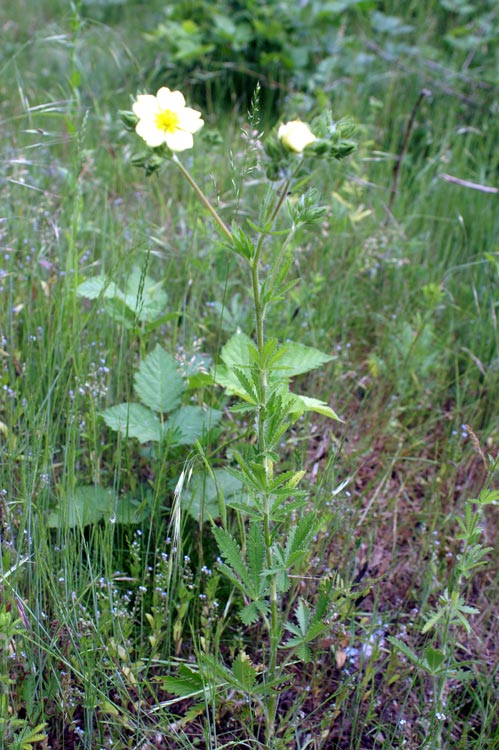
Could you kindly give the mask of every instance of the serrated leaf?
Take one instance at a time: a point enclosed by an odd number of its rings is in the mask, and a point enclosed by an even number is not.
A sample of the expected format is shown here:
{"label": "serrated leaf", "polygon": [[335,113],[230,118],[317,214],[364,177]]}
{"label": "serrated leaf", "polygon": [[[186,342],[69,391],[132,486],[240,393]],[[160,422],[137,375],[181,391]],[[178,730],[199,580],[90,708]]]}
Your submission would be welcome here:
{"label": "serrated leaf", "polygon": [[286,544],[284,559],[285,564],[288,569],[302,558],[308,550],[311,539],[315,531],[317,524],[317,520],[316,515],[312,513],[308,513],[301,518],[297,525],[293,526],[290,530]]}
{"label": "serrated leaf", "polygon": [[214,382],[225,389],[229,393],[236,396],[249,403],[254,404],[257,402],[249,396],[245,389],[236,375],[235,372],[224,366],[217,365],[212,374]]}
{"label": "serrated leaf", "polygon": [[184,380],[178,371],[178,362],[158,344],[152,352],[142,360],[134,377],[135,392],[142,402],[151,409],[156,412],[164,413],[173,411],[179,404],[185,388]]}
{"label": "serrated leaf", "polygon": [[267,617],[270,610],[268,602],[262,599],[260,599],[249,603],[239,612],[239,616],[244,625],[251,625],[255,623],[259,620],[260,616]]}
{"label": "serrated leaf", "polygon": [[419,657],[402,641],[392,636],[388,636],[387,640],[389,641],[391,645],[399,651],[413,664],[417,666],[422,667],[423,663],[420,657]]}
{"label": "serrated leaf", "polygon": [[294,403],[291,411],[299,413],[303,413],[307,411],[312,411],[337,421],[344,422],[335,412],[335,411],[324,402],[317,399],[301,395],[302,394],[292,394],[294,397]]}
{"label": "serrated leaf", "polygon": [[219,527],[214,527],[213,532],[221,554],[227,564],[235,573],[241,582],[246,586],[248,590],[252,590],[251,582],[240,547],[232,536],[225,530]]}
{"label": "serrated leaf", "polygon": [[251,350],[255,348],[251,339],[245,333],[239,332],[231,337],[223,347],[220,355],[222,360],[229,370],[234,367],[238,367],[242,368],[247,367],[251,364]]}
{"label": "serrated leaf", "polygon": [[162,427],[159,419],[148,407],[135,403],[124,403],[107,409],[100,414],[108,426],[112,429],[120,432],[125,438],[137,438],[141,443],[152,442],[160,442],[162,435]]}
{"label": "serrated leaf", "polygon": [[298,605],[295,610],[295,615],[301,632],[304,636],[307,632],[310,620],[310,610],[308,606],[302,598],[300,598]]}
{"label": "serrated leaf", "polygon": [[64,495],[60,500],[58,508],[50,513],[47,520],[48,528],[74,528],[79,526],[83,527],[88,525],[97,523],[104,518],[108,518],[114,514],[114,508],[116,504],[116,496],[113,490],[91,485],[78,487]]}
{"label": "serrated leaf", "polygon": [[172,443],[175,445],[192,445],[197,441],[205,437],[209,430],[215,426],[222,416],[222,412],[214,409],[188,405],[182,407],[173,413],[166,421],[164,425],[164,433],[172,432]]}
{"label": "serrated leaf", "polygon": [[240,497],[243,492],[243,484],[237,476],[223,469],[217,469],[213,471],[214,477],[206,472],[198,472],[194,473],[187,489],[182,493],[181,502],[182,509],[186,511],[198,522],[201,518],[206,520],[210,518],[216,520],[219,516],[219,493],[221,492],[227,504],[233,498]]}
{"label": "serrated leaf", "polygon": [[242,651],[234,660],[232,664],[232,672],[237,681],[250,692],[255,683],[257,678],[257,670],[252,665],[248,656]]}
{"label": "serrated leaf", "polygon": [[264,565],[265,555],[265,545],[263,531],[260,523],[254,521],[250,525],[247,538],[247,559],[249,570],[249,574],[253,582],[255,590],[259,590],[264,582],[262,578],[262,573]]}
{"label": "serrated leaf", "polygon": [[105,275],[100,275],[86,280],[79,285],[77,289],[77,296],[86,298],[87,299],[97,299],[101,297],[108,299],[116,297],[123,299],[123,295],[116,284],[108,279]]}
{"label": "serrated leaf", "polygon": [[499,490],[486,489],[481,492],[478,499],[474,499],[469,502],[481,505],[492,504],[499,504]]}
{"label": "serrated leaf", "polygon": [[184,665],[179,665],[179,676],[167,676],[161,677],[161,682],[164,689],[168,692],[181,698],[193,697],[205,693],[205,684],[201,675]]}
{"label": "serrated leaf", "polygon": [[287,378],[291,378],[318,368],[333,360],[333,356],[324,353],[312,347],[309,347],[299,343],[292,342],[287,344],[283,347],[284,351],[279,353],[279,358],[277,364],[275,365],[276,369],[281,370],[283,375]]}

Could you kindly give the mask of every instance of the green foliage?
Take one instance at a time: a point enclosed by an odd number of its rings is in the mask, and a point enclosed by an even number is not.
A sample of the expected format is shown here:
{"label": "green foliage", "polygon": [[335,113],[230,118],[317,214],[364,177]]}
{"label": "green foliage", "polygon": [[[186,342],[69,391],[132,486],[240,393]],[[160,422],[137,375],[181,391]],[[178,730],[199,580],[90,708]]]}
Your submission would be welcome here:
{"label": "green foliage", "polygon": [[119,288],[117,284],[104,275],[91,278],[81,283],[78,287],[77,294],[82,297],[93,300],[100,299],[104,300],[107,313],[111,319],[130,329],[135,327],[140,323],[149,324],[149,329],[160,320],[164,320],[164,312],[167,301],[167,294],[162,288],[162,284],[156,282],[146,275],[145,271],[135,268],[130,274],[123,289]]}
{"label": "green foliage", "polygon": [[197,521],[216,520],[221,514],[221,506],[244,502],[242,481],[225,469],[216,469],[209,472],[198,471],[193,473],[189,480],[188,486],[182,490],[181,507]]}
{"label": "green foliage", "polygon": [[[2,115],[0,305],[1,733],[4,748],[156,746],[228,745],[264,745],[264,726],[276,726],[272,747],[432,747],[489,750],[497,743],[497,669],[491,661],[497,636],[497,551],[492,549],[498,492],[479,488],[497,450],[497,147],[498,18],[495,0],[361,1],[250,4],[215,2],[196,7],[162,1],[94,0],[70,2],[0,3]],[[117,111],[128,107],[131,93],[177,85],[203,114],[205,126],[184,161],[233,234],[223,247],[174,165],[144,148],[134,157],[154,178],[131,169],[137,137],[123,132]],[[171,411],[156,411],[170,395],[149,371],[143,393],[130,398],[138,369],[158,343],[175,358],[184,387]],[[310,145],[299,158],[285,150],[268,125],[299,117],[314,126],[321,163]],[[334,358],[293,377],[282,365],[290,340]],[[266,333],[260,355],[248,271],[258,254]],[[223,559],[218,571],[214,523],[233,539],[249,584]],[[109,429],[100,414],[123,401],[139,438]],[[207,403],[225,411],[202,445],[192,409]],[[232,369],[220,359],[220,348],[241,329],[257,352],[239,352]],[[359,154],[339,162],[353,140],[345,113],[358,122]],[[329,405],[304,406],[311,395],[337,406],[346,424],[328,422]],[[164,19],[175,22],[171,37],[145,40]],[[243,121],[245,104],[260,79],[264,96]],[[213,360],[231,382],[213,389]],[[403,152],[406,128],[422,87],[428,90],[416,112]],[[203,49],[172,57],[196,35]],[[395,165],[401,169],[393,204],[387,213]],[[274,227],[269,219],[278,194],[284,198]],[[262,585],[256,604],[244,591]],[[274,680],[269,652],[278,652]],[[260,413],[262,445],[255,439]],[[274,587],[277,619],[271,622]],[[248,626],[238,614],[247,607]]]}
{"label": "green foliage", "polygon": [[[286,422],[290,424],[307,411],[314,411],[334,419],[339,419],[333,410],[325,403],[317,399],[289,392],[288,384],[292,378],[315,369],[330,361],[332,357],[312,348],[296,343],[289,343],[277,348],[276,342],[268,341],[266,350],[260,359],[251,341],[244,333],[236,333],[223,347],[220,356],[224,364],[216,367],[213,373],[214,380],[230,394],[235,395],[255,409],[261,408],[261,393],[259,389],[259,378],[263,367],[269,370],[268,384],[271,390],[269,397],[269,413],[268,436],[270,445],[275,445]],[[235,409],[240,411],[240,407],[236,405]]]}
{"label": "green foliage", "polygon": [[179,373],[177,361],[158,344],[151,353],[142,360],[134,377],[135,393],[143,403],[124,403],[109,408],[102,412],[103,419],[112,430],[119,431],[125,437],[135,438],[142,443],[153,442],[161,444],[166,443],[171,447],[194,444],[205,437],[208,431],[217,424],[221,415],[219,411],[208,407],[192,406],[180,406],[180,401],[187,388],[186,379]]}
{"label": "green foliage", "polygon": [[68,491],[60,498],[56,509],[49,513],[47,519],[47,527],[52,528],[69,528],[82,527],[97,523],[103,519],[121,524],[138,524],[150,514],[151,500],[150,495],[143,499],[139,499],[130,494],[117,495],[113,490],[95,485],[96,486],[78,486],[72,491]]}

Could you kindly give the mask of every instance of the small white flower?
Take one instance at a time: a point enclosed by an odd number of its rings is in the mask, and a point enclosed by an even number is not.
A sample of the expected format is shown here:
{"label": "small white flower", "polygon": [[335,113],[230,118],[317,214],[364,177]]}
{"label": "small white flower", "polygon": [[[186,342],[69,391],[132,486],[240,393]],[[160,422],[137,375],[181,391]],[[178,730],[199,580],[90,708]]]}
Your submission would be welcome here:
{"label": "small white flower", "polygon": [[309,126],[305,123],[298,120],[294,120],[281,125],[278,131],[278,137],[287,148],[296,153],[302,153],[305,148],[318,139],[312,132]]}
{"label": "small white flower", "polygon": [[158,91],[156,96],[150,95],[139,95],[133,106],[133,112],[140,119],[135,128],[137,133],[152,149],[165,143],[172,152],[177,152],[192,148],[193,144],[193,134],[200,130],[204,124],[199,111],[186,107],[185,98],[181,92],[162,87]]}

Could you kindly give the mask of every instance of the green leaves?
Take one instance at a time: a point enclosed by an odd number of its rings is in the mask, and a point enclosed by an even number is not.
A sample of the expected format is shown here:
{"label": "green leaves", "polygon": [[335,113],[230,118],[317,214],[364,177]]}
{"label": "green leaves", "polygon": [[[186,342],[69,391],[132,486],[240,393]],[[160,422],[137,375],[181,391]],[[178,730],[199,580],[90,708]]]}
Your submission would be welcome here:
{"label": "green leaves", "polygon": [[181,502],[181,507],[190,514],[192,518],[198,522],[211,519],[215,521],[220,515],[220,503],[225,502],[229,505],[231,500],[241,501],[244,491],[243,485],[240,479],[224,469],[216,469],[210,473],[201,471],[194,473],[190,480],[189,485],[182,493]]}
{"label": "green leaves", "polygon": [[161,283],[156,282],[147,275],[144,270],[135,267],[127,279],[122,289],[105,275],[100,275],[87,280],[78,286],[77,295],[89,299],[101,299],[105,301],[108,314],[116,321],[128,328],[133,328],[137,322],[148,323],[154,322],[163,315],[167,301],[167,294],[162,288]]}
{"label": "green leaves", "polygon": [[[189,405],[179,406],[183,395],[186,390],[187,381],[179,372],[179,364],[158,344],[151,353],[143,359],[134,378],[135,393],[140,398],[142,403],[123,403],[104,410],[101,415],[110,428],[121,433],[124,437],[137,439],[140,443],[168,441],[171,446],[192,445],[203,437],[219,420],[222,414],[218,410]],[[170,417],[165,416],[167,412],[171,412]]]}
{"label": "green leaves", "polygon": [[141,402],[156,412],[169,412],[174,410],[179,404],[185,389],[185,383],[178,370],[178,362],[158,344],[154,349],[140,364],[134,378],[135,391]]}
{"label": "green leaves", "polygon": [[158,416],[151,411],[148,407],[135,403],[123,403],[106,409],[102,414],[105,422],[112,430],[119,432],[126,438],[136,438],[140,443],[155,442],[160,442],[163,434],[163,428]]}
{"label": "green leaves", "polygon": [[138,524],[148,515],[152,499],[147,495],[142,499],[136,498],[131,494],[122,495],[118,496],[114,490],[94,485],[89,486],[78,486],[73,490],[65,492],[60,499],[56,509],[50,512],[47,519],[47,527],[52,528],[73,528],[96,524],[102,520],[125,524]]}
{"label": "green leaves", "polygon": [[225,530],[219,527],[213,527],[213,533],[224,561],[219,564],[220,569],[231,582],[243,593],[244,597],[252,600],[239,613],[242,621],[248,625],[257,621],[260,615],[267,616],[269,609],[269,605],[265,598],[268,593],[267,583],[263,575],[263,570],[265,547],[263,533],[260,523],[251,522],[248,538],[248,551],[246,559],[237,541]]}
{"label": "green leaves", "polygon": [[[288,343],[279,347],[275,340],[268,341],[261,357],[257,352],[255,346],[249,337],[242,333],[236,333],[224,346],[221,353],[222,365],[217,366],[213,373],[214,381],[230,394],[238,397],[254,407],[262,407],[261,380],[261,371],[265,370],[269,391],[266,395],[266,418],[273,422],[274,434],[270,440],[275,443],[291,421],[295,421],[302,414],[309,410],[339,421],[338,415],[326,403],[315,398],[292,393],[289,389],[289,382],[292,378],[318,368],[330,361],[334,358],[314,348],[297,343]],[[277,411],[281,415],[276,418]]]}
{"label": "green leaves", "polygon": [[312,614],[308,605],[304,599],[300,598],[294,614],[296,619],[296,623],[290,622],[286,623],[285,628],[292,635],[286,642],[283,647],[287,649],[294,649],[298,658],[305,662],[311,661],[312,655],[309,644],[325,631],[327,626],[318,618],[316,614]]}

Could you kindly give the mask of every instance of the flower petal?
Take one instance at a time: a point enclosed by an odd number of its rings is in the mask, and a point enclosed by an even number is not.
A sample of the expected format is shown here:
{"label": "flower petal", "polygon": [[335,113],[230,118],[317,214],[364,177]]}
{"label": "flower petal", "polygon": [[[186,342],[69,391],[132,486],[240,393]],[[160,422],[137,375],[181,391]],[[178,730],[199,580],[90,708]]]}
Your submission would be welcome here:
{"label": "flower petal", "polygon": [[177,130],[173,133],[169,133],[165,134],[165,142],[172,152],[179,152],[193,147],[193,137],[191,133],[183,130]]}
{"label": "flower petal", "polygon": [[198,132],[204,126],[204,120],[201,119],[201,113],[189,107],[185,107],[179,114],[179,129],[192,133]]}
{"label": "flower petal", "polygon": [[146,143],[150,147],[154,148],[159,146],[165,142],[165,134],[163,130],[158,129],[154,123],[154,120],[146,119],[141,119],[137,124],[135,129],[137,133]]}
{"label": "flower petal", "polygon": [[161,87],[157,93],[157,99],[158,105],[161,110],[169,110],[177,112],[185,107],[185,99],[183,95],[180,91],[172,91],[165,87]]}
{"label": "flower petal", "polygon": [[132,108],[135,115],[141,119],[144,118],[153,118],[159,111],[157,99],[152,95],[139,95],[134,103]]}

